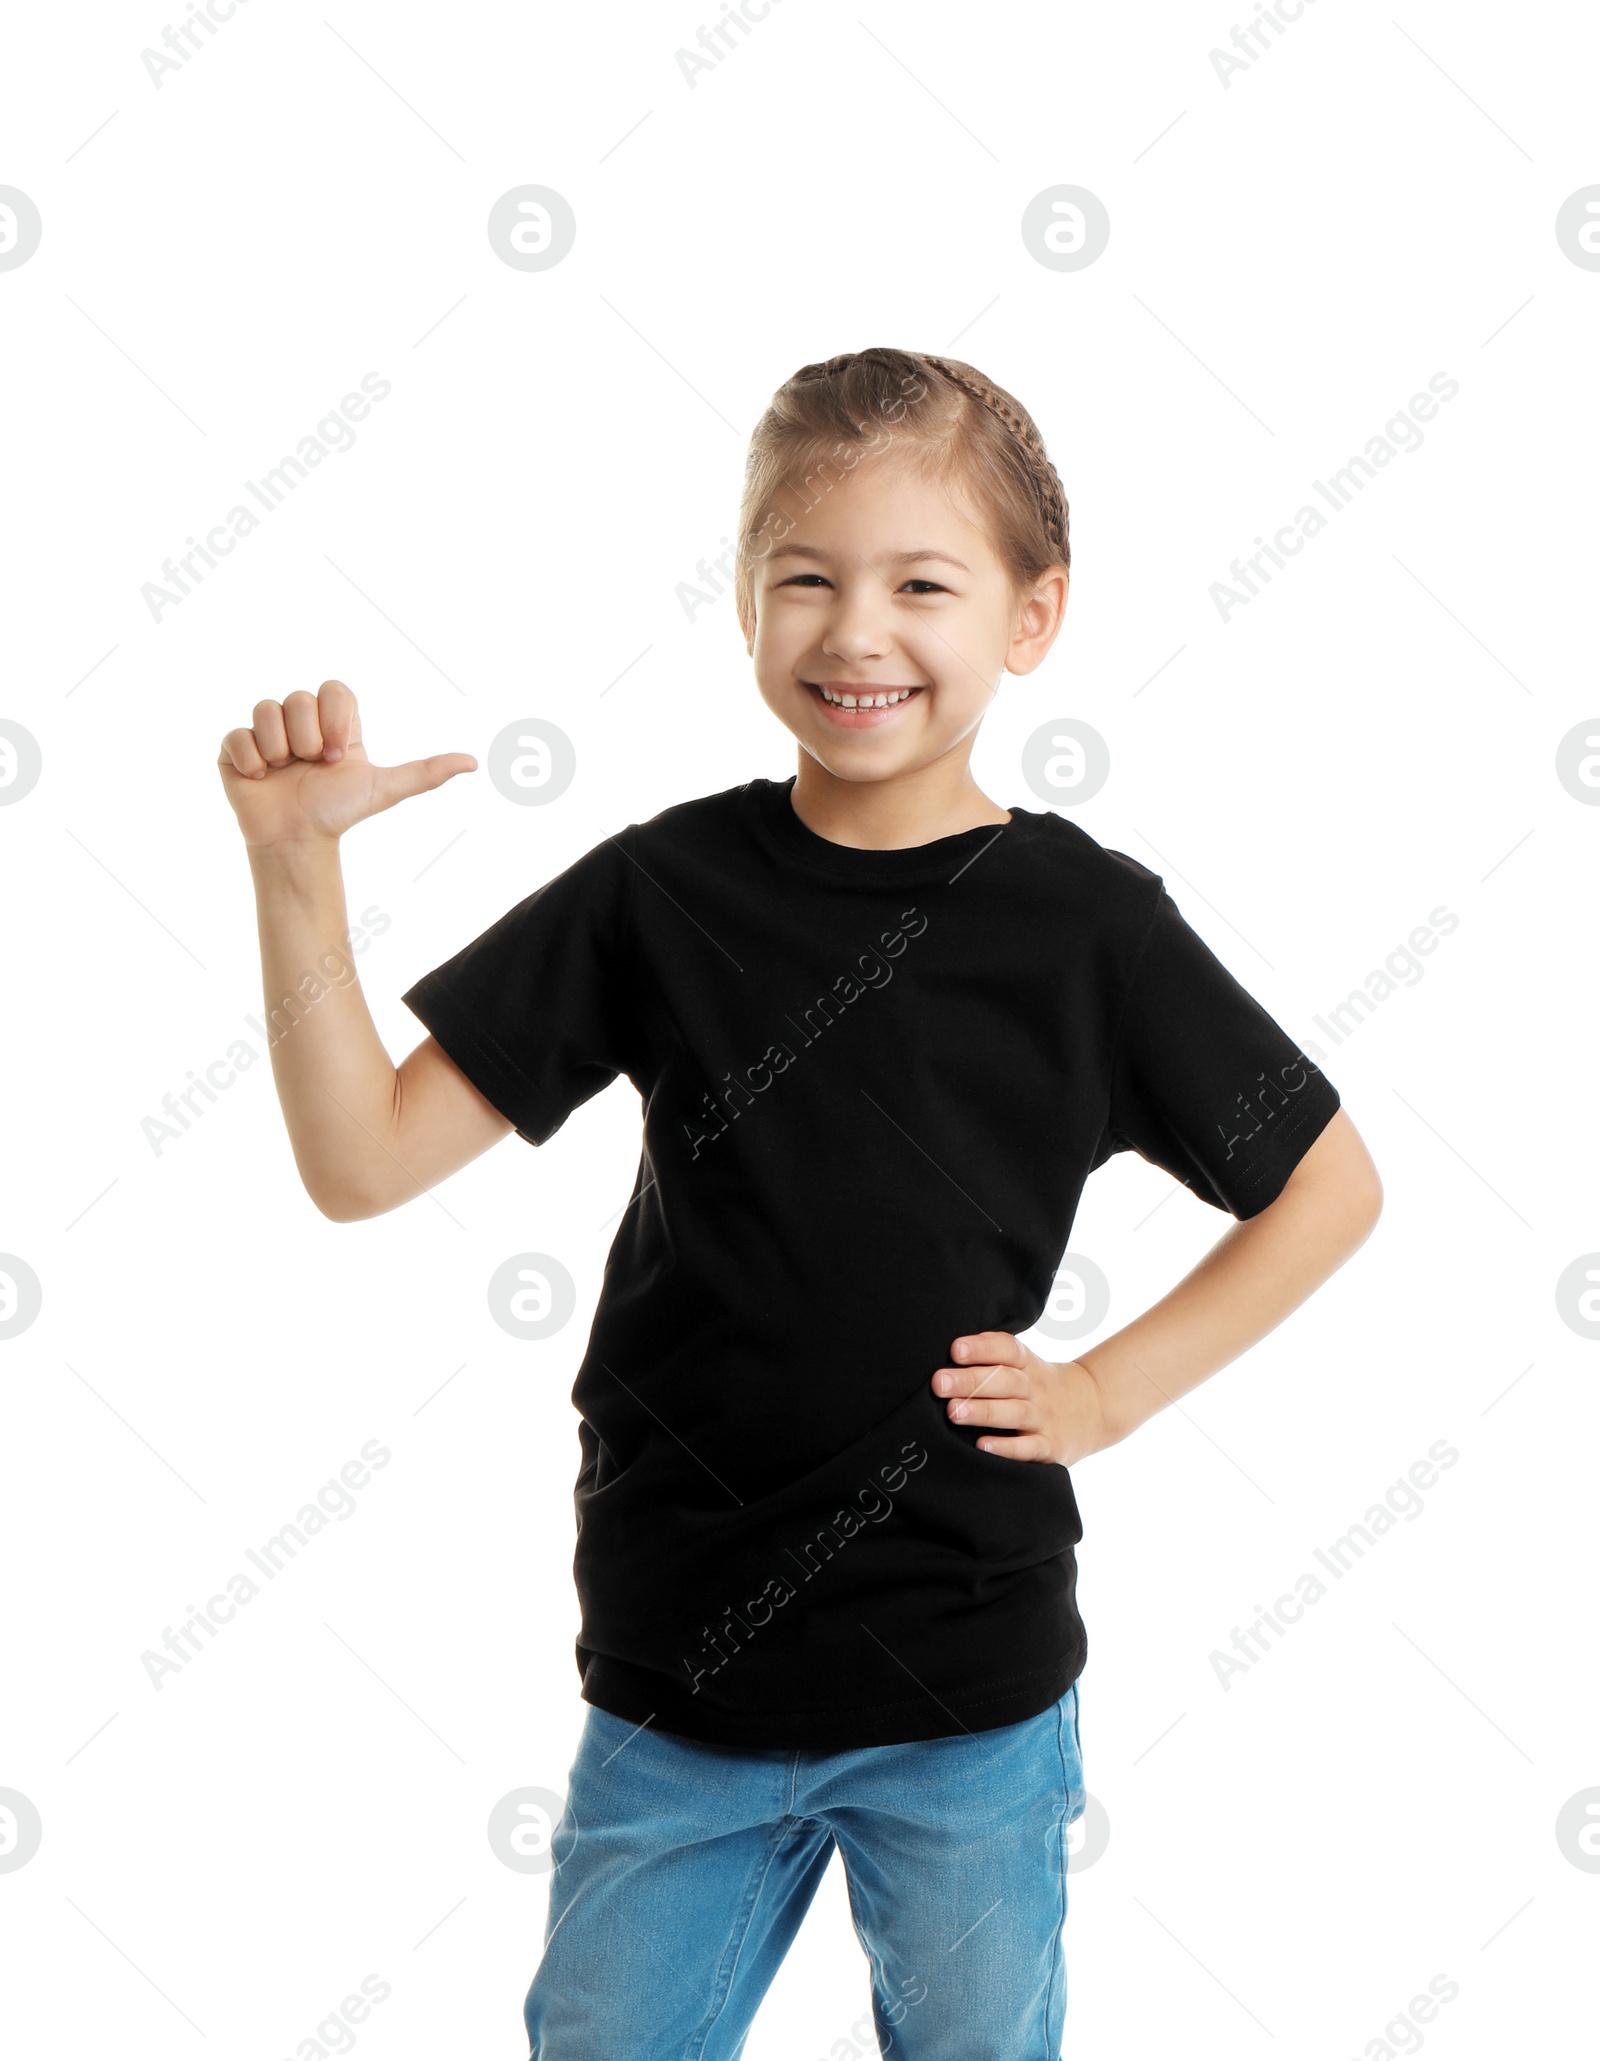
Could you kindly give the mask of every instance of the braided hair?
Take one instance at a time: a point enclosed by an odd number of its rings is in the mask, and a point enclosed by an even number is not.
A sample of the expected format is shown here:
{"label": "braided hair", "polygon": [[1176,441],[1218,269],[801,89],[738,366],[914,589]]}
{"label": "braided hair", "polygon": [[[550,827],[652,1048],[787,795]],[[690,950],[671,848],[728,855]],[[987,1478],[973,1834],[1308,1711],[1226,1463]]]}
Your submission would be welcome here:
{"label": "braided hair", "polygon": [[915,354],[993,412],[1004,423],[1020,447],[1037,488],[1046,531],[1060,555],[1060,562],[1070,568],[1070,552],[1068,506],[1062,482],[1046,451],[1042,436],[1033,420],[1008,393],[988,382],[963,363],[925,354]]}

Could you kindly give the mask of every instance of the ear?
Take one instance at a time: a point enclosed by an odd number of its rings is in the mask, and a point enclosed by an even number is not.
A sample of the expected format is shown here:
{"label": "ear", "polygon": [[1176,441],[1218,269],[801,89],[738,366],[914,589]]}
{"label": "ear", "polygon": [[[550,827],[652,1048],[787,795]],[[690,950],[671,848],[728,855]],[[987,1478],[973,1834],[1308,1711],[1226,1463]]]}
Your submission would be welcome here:
{"label": "ear", "polygon": [[1040,665],[1052,646],[1061,628],[1068,596],[1070,576],[1067,567],[1058,565],[1049,568],[1040,576],[1020,605],[1011,642],[1004,661],[1005,670],[1019,676],[1032,672]]}

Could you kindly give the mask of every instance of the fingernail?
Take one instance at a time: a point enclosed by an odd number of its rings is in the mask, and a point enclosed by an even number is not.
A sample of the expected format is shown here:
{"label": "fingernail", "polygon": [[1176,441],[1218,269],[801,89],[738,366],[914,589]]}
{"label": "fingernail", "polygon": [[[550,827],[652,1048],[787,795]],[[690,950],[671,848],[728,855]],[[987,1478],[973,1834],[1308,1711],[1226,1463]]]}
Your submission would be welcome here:
{"label": "fingernail", "polygon": [[324,761],[334,761],[342,757],[342,748],[325,748],[323,755]]}
{"label": "fingernail", "polygon": [[953,1383],[951,1375],[941,1373],[935,1376],[935,1383],[936,1389],[939,1393],[948,1395],[951,1391]]}
{"label": "fingernail", "polygon": [[966,1359],[968,1352],[968,1348],[964,1342],[956,1344],[954,1348],[954,1355],[959,1359]]}

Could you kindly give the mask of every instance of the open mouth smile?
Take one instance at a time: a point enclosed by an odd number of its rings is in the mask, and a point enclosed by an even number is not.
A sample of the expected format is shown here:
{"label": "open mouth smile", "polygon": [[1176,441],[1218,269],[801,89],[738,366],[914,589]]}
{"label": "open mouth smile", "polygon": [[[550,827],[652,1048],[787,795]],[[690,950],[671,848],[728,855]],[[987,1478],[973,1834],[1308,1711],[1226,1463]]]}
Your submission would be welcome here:
{"label": "open mouth smile", "polygon": [[877,688],[865,683],[805,683],[808,693],[814,698],[830,722],[849,728],[875,727],[890,719],[925,689],[921,687],[893,687]]}

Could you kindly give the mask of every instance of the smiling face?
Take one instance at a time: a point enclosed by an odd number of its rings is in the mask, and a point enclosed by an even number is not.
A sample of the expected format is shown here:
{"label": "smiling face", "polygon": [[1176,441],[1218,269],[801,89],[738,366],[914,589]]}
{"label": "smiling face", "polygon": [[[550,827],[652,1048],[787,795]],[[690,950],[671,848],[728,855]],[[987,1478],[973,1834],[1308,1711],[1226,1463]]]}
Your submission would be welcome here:
{"label": "smiling face", "polygon": [[787,529],[756,566],[752,593],[755,621],[744,626],[761,697],[819,766],[842,781],[871,783],[909,774],[955,756],[964,772],[973,737],[1005,673],[1026,674],[1039,664],[1060,629],[1068,576],[1059,566],[1042,575],[1027,596],[1017,596],[974,502],[962,488],[921,478],[915,468],[887,455],[865,458]]}

